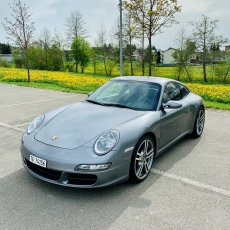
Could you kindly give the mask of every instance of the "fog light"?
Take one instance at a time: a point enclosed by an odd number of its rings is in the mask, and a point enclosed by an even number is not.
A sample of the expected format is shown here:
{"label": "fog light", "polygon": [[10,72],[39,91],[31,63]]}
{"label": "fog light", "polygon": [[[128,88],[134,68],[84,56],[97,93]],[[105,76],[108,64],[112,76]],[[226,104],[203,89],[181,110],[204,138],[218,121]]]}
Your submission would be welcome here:
{"label": "fog light", "polygon": [[108,163],[104,164],[90,165],[85,164],[79,165],[75,167],[75,171],[80,170],[90,170],[88,171],[93,170],[104,170],[108,169],[111,165],[113,163]]}

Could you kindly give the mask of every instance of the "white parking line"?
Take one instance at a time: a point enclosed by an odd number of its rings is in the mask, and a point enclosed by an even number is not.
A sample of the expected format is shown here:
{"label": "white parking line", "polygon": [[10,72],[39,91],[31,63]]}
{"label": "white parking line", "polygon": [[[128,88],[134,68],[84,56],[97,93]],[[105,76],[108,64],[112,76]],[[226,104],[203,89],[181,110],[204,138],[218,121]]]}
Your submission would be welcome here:
{"label": "white parking line", "polygon": [[65,97],[61,97],[49,99],[35,101],[29,102],[20,103],[16,104],[8,105],[0,106],[0,108],[10,107],[15,106],[29,104],[41,102],[50,101],[55,100],[68,98],[78,96],[77,94],[75,95],[73,95]]}
{"label": "white parking line", "polygon": [[33,121],[26,123],[18,125],[13,126],[15,127],[18,127],[26,125],[28,125]]}
{"label": "white parking line", "polygon": [[1,94],[1,96],[15,95],[18,94],[33,93],[36,93],[41,91],[45,91],[41,89],[42,90],[36,91],[29,91],[17,93]]}
{"label": "white parking line", "polygon": [[3,126],[7,128],[19,131],[23,132],[27,131],[26,130],[19,128],[18,128],[15,126],[13,126],[6,124],[0,122],[0,126]]}
{"label": "white parking line", "polygon": [[230,191],[219,188],[212,186],[199,182],[182,177],[172,174],[159,170],[153,169],[151,169],[151,173],[152,172],[159,175],[164,176],[168,178],[176,180],[187,184],[207,190],[223,195],[228,196],[230,197]]}

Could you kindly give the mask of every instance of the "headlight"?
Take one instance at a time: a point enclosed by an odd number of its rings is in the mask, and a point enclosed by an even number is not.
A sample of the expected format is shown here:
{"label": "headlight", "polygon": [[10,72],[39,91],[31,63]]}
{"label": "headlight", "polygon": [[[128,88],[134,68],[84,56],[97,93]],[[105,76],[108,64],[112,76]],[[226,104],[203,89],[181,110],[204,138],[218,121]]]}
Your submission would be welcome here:
{"label": "headlight", "polygon": [[31,133],[40,126],[43,121],[45,116],[43,115],[38,116],[40,117],[35,118],[29,126],[27,130],[27,133],[30,134]]}
{"label": "headlight", "polygon": [[109,130],[100,136],[96,141],[94,145],[94,152],[98,155],[103,155],[107,153],[116,145],[119,140],[119,132],[115,130]]}

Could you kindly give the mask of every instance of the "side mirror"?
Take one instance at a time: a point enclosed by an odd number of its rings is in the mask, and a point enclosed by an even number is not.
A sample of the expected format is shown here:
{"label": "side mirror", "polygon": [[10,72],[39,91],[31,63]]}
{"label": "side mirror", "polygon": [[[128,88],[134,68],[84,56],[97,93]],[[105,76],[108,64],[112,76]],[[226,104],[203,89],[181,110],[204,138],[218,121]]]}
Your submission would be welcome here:
{"label": "side mirror", "polygon": [[88,97],[92,95],[93,93],[94,92],[89,92],[88,95]]}
{"label": "side mirror", "polygon": [[176,101],[168,101],[165,105],[164,102],[162,106],[163,108],[164,109],[172,109],[181,108],[182,106],[182,104]]}

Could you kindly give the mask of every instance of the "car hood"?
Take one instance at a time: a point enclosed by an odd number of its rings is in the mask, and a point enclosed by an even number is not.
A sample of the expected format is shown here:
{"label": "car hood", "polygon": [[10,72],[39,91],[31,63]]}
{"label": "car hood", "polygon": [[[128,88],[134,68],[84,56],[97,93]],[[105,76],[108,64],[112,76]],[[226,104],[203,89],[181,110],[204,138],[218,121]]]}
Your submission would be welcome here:
{"label": "car hood", "polygon": [[102,106],[86,102],[81,102],[72,105],[57,115],[53,117],[50,121],[35,134],[35,139],[41,142],[52,146],[69,149],[74,149],[79,147],[97,136],[110,129],[114,128],[119,125],[130,120],[140,116],[146,113],[146,111],[137,111],[129,109],[124,108],[120,108],[108,106]]}

